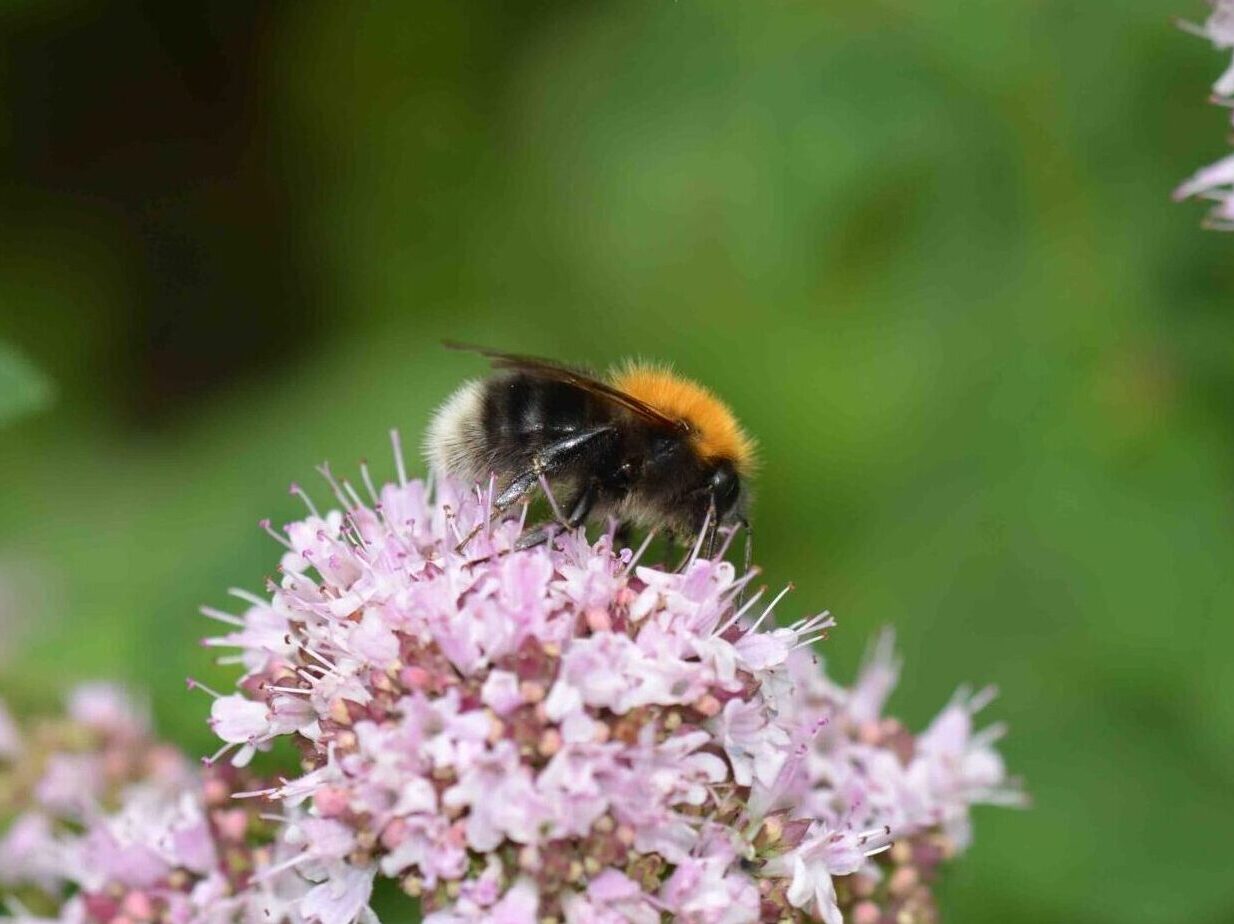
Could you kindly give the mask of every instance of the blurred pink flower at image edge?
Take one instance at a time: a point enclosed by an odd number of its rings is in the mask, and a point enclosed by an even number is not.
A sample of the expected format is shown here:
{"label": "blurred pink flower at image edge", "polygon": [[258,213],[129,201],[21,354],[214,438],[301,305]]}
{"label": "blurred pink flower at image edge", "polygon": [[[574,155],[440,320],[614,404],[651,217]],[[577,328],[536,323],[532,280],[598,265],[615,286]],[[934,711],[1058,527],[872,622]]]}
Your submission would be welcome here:
{"label": "blurred pink flower at image edge", "polygon": [[[1205,220],[1206,227],[1218,230],[1234,230],[1234,155],[1230,155],[1198,171],[1174,190],[1175,200],[1197,197],[1214,202]],[[1234,0],[1210,0],[1211,12],[1201,25],[1182,20],[1179,25],[1187,31],[1207,39],[1219,50],[1228,51],[1234,50]],[[1213,85],[1213,101],[1229,109],[1234,117],[1234,60]]]}

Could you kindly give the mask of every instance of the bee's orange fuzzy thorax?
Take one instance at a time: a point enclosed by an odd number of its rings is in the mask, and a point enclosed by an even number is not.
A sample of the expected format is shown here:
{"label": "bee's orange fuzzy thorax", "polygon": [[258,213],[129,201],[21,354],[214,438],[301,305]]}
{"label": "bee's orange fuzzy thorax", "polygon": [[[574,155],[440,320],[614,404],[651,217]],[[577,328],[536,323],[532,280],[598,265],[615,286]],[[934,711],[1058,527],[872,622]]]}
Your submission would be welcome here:
{"label": "bee's orange fuzzy thorax", "polygon": [[729,408],[708,389],[667,369],[641,364],[633,363],[613,373],[609,380],[614,387],[638,399],[672,419],[684,421],[690,426],[696,446],[703,457],[710,459],[726,459],[732,462],[740,474],[748,474],[754,465],[755,444],[743,430]]}

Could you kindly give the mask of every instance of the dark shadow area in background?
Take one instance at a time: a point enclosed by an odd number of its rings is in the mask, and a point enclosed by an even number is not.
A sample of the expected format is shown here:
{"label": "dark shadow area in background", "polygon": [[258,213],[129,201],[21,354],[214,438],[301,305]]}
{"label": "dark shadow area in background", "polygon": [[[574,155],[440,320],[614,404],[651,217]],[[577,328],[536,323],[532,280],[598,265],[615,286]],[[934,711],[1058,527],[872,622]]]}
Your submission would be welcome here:
{"label": "dark shadow area in background", "polygon": [[[5,34],[10,134],[2,152],[5,210],[20,217],[46,206],[106,214],[128,240],[114,251],[125,261],[131,300],[101,322],[106,331],[96,379],[110,383],[119,412],[135,424],[152,427],[170,421],[197,398],[233,377],[288,361],[308,348],[323,331],[314,256],[296,244],[294,198],[286,187],[261,88],[263,44],[271,7],[263,3],[149,3],[141,4],[86,4],[30,16]],[[6,318],[17,341],[39,343],[50,334],[36,313],[15,311]]]}

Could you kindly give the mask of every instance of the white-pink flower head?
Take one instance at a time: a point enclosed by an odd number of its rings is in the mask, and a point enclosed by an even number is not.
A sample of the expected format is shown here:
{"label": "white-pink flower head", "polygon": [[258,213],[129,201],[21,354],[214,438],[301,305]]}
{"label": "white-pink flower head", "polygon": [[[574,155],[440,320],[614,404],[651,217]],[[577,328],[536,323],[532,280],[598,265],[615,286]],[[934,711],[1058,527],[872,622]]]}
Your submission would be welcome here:
{"label": "white-pink flower head", "polygon": [[[976,766],[967,756],[949,780],[918,785],[890,736],[862,746],[859,727],[874,724],[897,675],[887,639],[851,695],[807,668],[808,646],[834,624],[826,613],[776,628],[760,593],[740,602],[750,575],[739,576],[726,560],[692,554],[676,572],[638,562],[640,553],[615,547],[611,531],[591,541],[582,531],[564,531],[548,543],[520,549],[521,520],[491,517],[493,490],[441,480],[435,490],[404,475],[378,488],[365,468],[360,489],[322,469],[338,507],[320,511],[298,485],[309,515],[273,534],[283,545],[281,579],[268,587],[269,598],[239,592],[245,612],[204,611],[230,628],[207,644],[238,649],[245,672],[237,693],[216,696],[210,723],[240,764],[278,737],[293,737],[306,761],[306,773],[260,793],[308,813],[289,830],[281,866],[318,882],[297,911],[333,924],[362,919],[374,876],[389,876],[420,899],[430,922],[496,921],[518,924],[553,917],[570,922],[656,921],[663,915],[691,924],[831,919],[830,877],[852,875],[893,838],[891,818],[907,838],[952,820],[937,803],[966,807]],[[895,765],[882,777],[862,778],[862,760]],[[833,731],[823,727],[846,702],[853,713]]]}
{"label": "white-pink flower head", "polygon": [[[445,481],[433,491],[414,479],[376,487],[365,473],[361,490],[323,470],[339,505],[332,510],[310,507],[308,517],[283,529],[282,577],[267,599],[246,594],[243,615],[206,610],[230,629],[207,644],[238,647],[246,672],[237,694],[215,695],[210,725],[242,762],[280,736],[295,736],[313,769],[266,794],[297,805],[307,800],[311,816],[351,835],[342,848],[325,845],[309,821],[298,826],[286,867],[344,877],[348,887],[315,890],[304,913],[328,914],[334,924],[362,912],[360,881],[380,874],[396,878],[439,920],[533,920],[543,914],[602,917],[605,908],[678,909],[682,920],[712,920],[697,909],[746,902],[745,920],[759,920],[755,836],[760,826],[748,808],[750,793],[774,786],[797,741],[781,707],[790,653],[831,624],[826,615],[763,635],[755,630],[773,609],[735,606],[745,583],[729,562],[694,555],[678,573],[640,565],[631,551],[614,549],[611,533],[590,541],[581,531],[562,534],[551,544],[515,550],[521,522],[491,518],[490,492]],[[697,878],[672,872],[702,863]],[[636,882],[637,897],[616,887]]]}

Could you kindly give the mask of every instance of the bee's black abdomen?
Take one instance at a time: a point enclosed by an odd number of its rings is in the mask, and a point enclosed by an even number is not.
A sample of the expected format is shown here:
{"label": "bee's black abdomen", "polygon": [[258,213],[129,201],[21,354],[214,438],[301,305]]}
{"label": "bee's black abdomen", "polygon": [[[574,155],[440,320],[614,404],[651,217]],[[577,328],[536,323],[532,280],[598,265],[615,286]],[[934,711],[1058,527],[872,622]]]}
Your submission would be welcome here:
{"label": "bee's black abdomen", "polygon": [[481,416],[485,455],[494,471],[507,474],[529,466],[535,452],[574,433],[611,419],[613,411],[582,390],[568,384],[519,374],[495,377],[485,383]]}
{"label": "bee's black abdomen", "polygon": [[538,434],[549,433],[565,434],[584,426],[595,416],[594,400],[584,392],[567,384],[518,375],[494,378],[486,383],[483,413],[484,430],[489,439],[520,438],[535,438]]}

